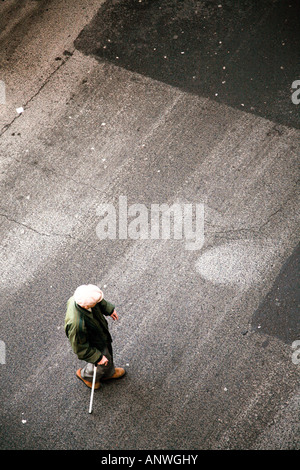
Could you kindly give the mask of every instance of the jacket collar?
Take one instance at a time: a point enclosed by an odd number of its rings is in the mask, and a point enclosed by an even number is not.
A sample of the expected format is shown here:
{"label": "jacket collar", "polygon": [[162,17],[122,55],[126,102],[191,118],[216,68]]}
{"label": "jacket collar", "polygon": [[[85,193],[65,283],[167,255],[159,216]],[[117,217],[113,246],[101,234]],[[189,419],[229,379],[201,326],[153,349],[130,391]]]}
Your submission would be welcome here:
{"label": "jacket collar", "polygon": [[92,311],[90,311],[84,308],[77,304],[75,300],[74,301],[75,307],[80,311],[83,313],[88,316],[93,317],[93,313],[93,309],[91,309]]}

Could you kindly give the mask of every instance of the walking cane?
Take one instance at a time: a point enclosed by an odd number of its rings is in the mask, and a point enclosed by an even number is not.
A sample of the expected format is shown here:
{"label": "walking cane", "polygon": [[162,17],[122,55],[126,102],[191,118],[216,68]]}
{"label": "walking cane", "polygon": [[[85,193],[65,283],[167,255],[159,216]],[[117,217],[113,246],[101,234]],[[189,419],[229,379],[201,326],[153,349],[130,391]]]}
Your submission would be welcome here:
{"label": "walking cane", "polygon": [[95,364],[94,367],[93,378],[91,394],[90,399],[89,412],[91,415],[92,411],[93,400],[95,384],[96,376],[97,367]]}

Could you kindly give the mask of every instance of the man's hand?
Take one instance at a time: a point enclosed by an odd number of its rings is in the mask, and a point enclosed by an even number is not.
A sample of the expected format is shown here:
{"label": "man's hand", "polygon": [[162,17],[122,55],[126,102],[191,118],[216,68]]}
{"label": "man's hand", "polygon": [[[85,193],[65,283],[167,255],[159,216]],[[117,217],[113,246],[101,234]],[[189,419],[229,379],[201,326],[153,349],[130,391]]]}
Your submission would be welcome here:
{"label": "man's hand", "polygon": [[117,312],[116,311],[115,309],[111,315],[111,317],[114,321],[119,319],[118,316]]}
{"label": "man's hand", "polygon": [[100,365],[102,365],[107,366],[109,361],[108,361],[107,357],[103,355],[101,359],[98,363]]}

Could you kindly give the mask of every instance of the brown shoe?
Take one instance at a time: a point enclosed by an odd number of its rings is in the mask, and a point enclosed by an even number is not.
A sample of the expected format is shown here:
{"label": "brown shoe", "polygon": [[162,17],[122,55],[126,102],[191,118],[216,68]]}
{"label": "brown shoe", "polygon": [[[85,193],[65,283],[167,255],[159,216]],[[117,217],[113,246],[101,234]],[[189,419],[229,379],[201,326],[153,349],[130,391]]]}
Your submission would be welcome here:
{"label": "brown shoe", "polygon": [[115,368],[115,372],[112,376],[108,377],[104,377],[100,380],[105,380],[116,379],[120,378],[124,376],[126,372],[125,371],[123,368]]}
{"label": "brown shoe", "polygon": [[[92,388],[92,381],[89,381],[82,378],[81,373],[81,369],[78,369],[76,372],[76,376],[82,381],[83,381],[86,386],[90,388]],[[100,382],[95,382],[95,386],[94,388],[95,390],[99,389],[101,385]]]}

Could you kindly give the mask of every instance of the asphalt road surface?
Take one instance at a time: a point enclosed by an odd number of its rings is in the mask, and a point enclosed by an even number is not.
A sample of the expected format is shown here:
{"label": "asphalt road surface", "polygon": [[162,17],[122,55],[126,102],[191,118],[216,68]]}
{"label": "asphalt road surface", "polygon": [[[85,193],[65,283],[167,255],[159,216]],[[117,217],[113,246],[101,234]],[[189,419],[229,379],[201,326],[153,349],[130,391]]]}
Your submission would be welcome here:
{"label": "asphalt road surface", "polygon": [[[1,260],[0,372],[1,376],[1,449],[98,449],[107,450],[298,449],[300,340],[298,279],[299,259],[298,163],[299,159],[299,95],[293,83],[299,79],[299,3],[295,1],[184,1],[169,0],[51,1],[7,0],[0,3],[0,44]],[[79,284],[96,283],[116,306],[120,321],[110,321],[116,365],[124,366],[128,374],[119,381],[105,383],[95,392],[93,414],[88,414],[90,391],[75,376],[75,370],[83,365],[71,350],[64,332],[65,303]],[[153,204],[201,207],[205,212],[194,213],[194,234],[203,234],[200,245],[190,250],[185,230],[181,239],[151,235],[136,228],[138,209],[151,218]],[[126,196],[128,206],[127,237],[101,238],[102,204],[115,208],[115,223],[122,232],[118,208]]]}

